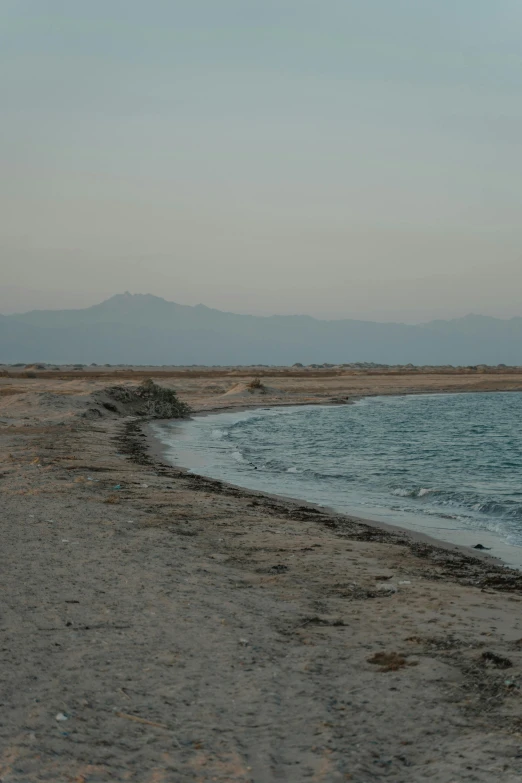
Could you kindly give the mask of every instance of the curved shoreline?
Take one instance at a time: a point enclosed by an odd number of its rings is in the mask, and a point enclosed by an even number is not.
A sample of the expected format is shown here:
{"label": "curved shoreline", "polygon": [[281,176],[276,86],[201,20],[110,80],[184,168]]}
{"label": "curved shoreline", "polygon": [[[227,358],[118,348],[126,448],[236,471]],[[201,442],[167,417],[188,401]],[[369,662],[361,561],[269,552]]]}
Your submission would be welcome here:
{"label": "curved shoreline", "polygon": [[[450,556],[456,554],[481,564],[489,563],[500,569],[518,574],[522,569],[508,563],[500,556],[473,549],[473,547],[446,540],[397,524],[393,524],[340,511],[328,505],[319,505],[301,498],[254,489],[196,472],[178,463],[171,462],[167,456],[167,446],[163,444],[153,429],[152,421],[142,426],[146,436],[147,452],[156,464],[173,469],[178,473],[199,482],[204,482],[208,490],[222,494],[227,491],[247,497],[252,497],[270,508],[275,503],[290,510],[297,508],[306,509],[319,516],[327,525],[329,520],[338,524],[361,525],[392,541],[407,541],[411,549],[416,549],[420,546],[426,546],[433,550],[440,550]],[[257,404],[195,412],[193,417],[199,417],[224,413],[258,410],[275,407],[292,407],[291,402],[284,405],[266,403],[262,407]],[[491,539],[497,540],[493,535],[481,532],[482,540]],[[161,425],[167,421],[157,420],[154,424]],[[367,540],[375,537],[368,533]],[[315,405],[325,405],[318,401]]]}
{"label": "curved shoreline", "polygon": [[[519,731],[522,678],[522,574],[498,565],[488,557],[456,551],[303,503],[238,488],[172,467],[152,451],[143,419],[112,412],[93,414],[92,387],[26,381],[26,392],[2,397],[2,525],[3,641],[0,658],[6,673],[1,741],[7,750],[0,762],[0,776],[13,783],[41,780],[154,781],[232,780],[242,783],[284,779],[288,783],[381,779],[417,783],[421,780],[516,783],[522,778]],[[212,396],[189,384],[179,394],[199,408],[213,406]]]}
{"label": "curved shoreline", "polygon": [[[442,528],[450,534],[442,538],[429,531],[436,529],[435,525],[426,525],[426,531],[421,528],[426,521],[419,513],[417,526],[412,513],[412,526],[408,526],[408,521],[391,521],[361,516],[357,511],[353,512],[348,508],[336,507],[327,503],[319,505],[312,500],[306,500],[298,495],[288,494],[281,495],[277,492],[250,487],[220,478],[224,483],[237,488],[258,492],[274,498],[291,500],[296,503],[307,503],[313,508],[324,509],[333,514],[341,514],[385,530],[399,531],[401,535],[411,536],[416,540],[446,547],[454,547],[458,550],[480,558],[487,557],[509,568],[522,572],[522,548],[506,543],[502,538],[489,531],[459,528],[450,526]],[[261,398],[255,403],[233,406],[225,408],[218,407],[194,412],[196,418],[227,413],[250,411],[262,411],[270,408],[309,407],[336,407],[340,404],[353,404],[368,397],[389,396],[398,397],[454,393],[440,390],[435,392],[430,391],[398,394],[369,394],[349,397],[343,400],[336,400],[305,402],[282,402],[273,400],[261,403]],[[183,469],[190,473],[192,469],[171,460],[167,457],[168,446],[161,444],[161,438],[156,436],[150,427],[149,432],[160,448],[158,453],[175,467]],[[473,549],[479,542],[489,554]],[[194,473],[211,478],[213,477],[196,468]],[[474,543],[463,542],[462,539],[469,536],[472,540],[476,536]],[[168,422],[157,421],[160,426]],[[458,394],[467,393],[458,390]]]}

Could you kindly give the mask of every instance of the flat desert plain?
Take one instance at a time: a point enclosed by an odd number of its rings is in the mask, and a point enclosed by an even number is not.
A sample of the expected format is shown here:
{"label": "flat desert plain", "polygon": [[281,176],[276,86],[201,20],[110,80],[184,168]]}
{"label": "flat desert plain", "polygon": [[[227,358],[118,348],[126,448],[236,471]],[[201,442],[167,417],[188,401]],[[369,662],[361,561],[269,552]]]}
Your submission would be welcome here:
{"label": "flat desert plain", "polygon": [[109,385],[138,383],[146,376],[175,389],[197,412],[260,404],[247,385],[258,373],[266,389],[262,404],[326,403],[364,395],[449,391],[522,390],[522,372],[513,370],[470,372],[322,372],[249,369],[32,371],[6,369],[0,381],[1,664],[0,773],[1,783],[135,781],[139,783],[234,781],[244,783],[330,781],[417,783],[514,783],[522,778],[522,575],[470,550],[446,547],[346,516],[228,486],[167,465],[147,434],[146,422],[100,408],[92,394]]}

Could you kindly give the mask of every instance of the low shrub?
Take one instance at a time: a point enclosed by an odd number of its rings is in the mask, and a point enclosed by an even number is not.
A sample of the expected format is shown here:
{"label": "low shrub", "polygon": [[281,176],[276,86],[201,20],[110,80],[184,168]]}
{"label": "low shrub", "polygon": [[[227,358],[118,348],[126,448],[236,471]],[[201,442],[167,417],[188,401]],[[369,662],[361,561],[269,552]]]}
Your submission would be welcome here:
{"label": "low shrub", "polygon": [[[190,406],[180,400],[175,390],[163,387],[155,383],[151,379],[147,379],[137,387],[121,386],[109,387],[103,391],[112,400],[134,410],[135,414],[158,419],[181,418],[189,418],[192,412]],[[111,409],[105,403],[104,408]]]}
{"label": "low shrub", "polygon": [[261,377],[254,377],[247,385],[247,389],[252,393],[258,391],[262,393],[265,393],[265,388],[260,378]]}

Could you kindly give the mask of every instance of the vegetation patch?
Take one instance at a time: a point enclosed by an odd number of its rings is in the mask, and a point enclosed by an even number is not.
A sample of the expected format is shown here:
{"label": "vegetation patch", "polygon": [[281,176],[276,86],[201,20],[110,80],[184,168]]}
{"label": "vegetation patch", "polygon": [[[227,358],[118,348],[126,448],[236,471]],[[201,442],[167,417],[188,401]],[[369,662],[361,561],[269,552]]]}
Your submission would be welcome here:
{"label": "vegetation patch", "polygon": [[150,379],[146,379],[138,386],[117,386],[109,387],[94,395],[96,400],[104,411],[121,415],[135,415],[155,419],[189,418],[192,412],[190,406],[179,399],[175,390],[161,386]]}
{"label": "vegetation patch", "polygon": [[266,393],[266,388],[263,384],[260,377],[255,377],[247,384],[247,388],[250,393]]}

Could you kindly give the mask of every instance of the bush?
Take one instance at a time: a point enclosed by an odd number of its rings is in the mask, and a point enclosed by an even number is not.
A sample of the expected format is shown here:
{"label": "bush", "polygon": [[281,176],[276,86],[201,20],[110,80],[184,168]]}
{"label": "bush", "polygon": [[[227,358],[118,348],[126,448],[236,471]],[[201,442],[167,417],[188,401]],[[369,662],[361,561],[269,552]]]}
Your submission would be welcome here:
{"label": "bush", "polygon": [[[159,419],[180,418],[189,418],[192,412],[190,406],[179,400],[175,390],[163,387],[155,383],[150,379],[146,379],[139,387],[117,386],[105,389],[104,393],[114,401],[130,407],[138,415]],[[103,405],[107,408],[107,404]]]}
{"label": "bush", "polygon": [[261,377],[256,377],[250,381],[247,385],[247,389],[252,393],[256,391],[263,392],[265,389],[260,378]]}
{"label": "bush", "polygon": [[136,390],[137,395],[145,402],[148,415],[155,418],[188,418],[191,413],[191,407],[178,399],[176,391],[171,389],[160,386],[152,381],[152,379],[146,379]]}

